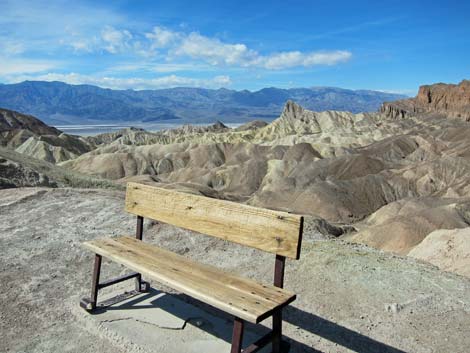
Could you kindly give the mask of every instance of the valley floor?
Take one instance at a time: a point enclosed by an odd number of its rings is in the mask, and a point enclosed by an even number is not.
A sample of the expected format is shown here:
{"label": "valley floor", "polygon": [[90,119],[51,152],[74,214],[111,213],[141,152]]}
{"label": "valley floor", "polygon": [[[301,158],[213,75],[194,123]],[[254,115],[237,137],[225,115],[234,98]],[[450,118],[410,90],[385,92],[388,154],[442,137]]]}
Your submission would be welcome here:
{"label": "valley floor", "polygon": [[[291,341],[291,352],[466,352],[470,346],[470,279],[455,274],[443,272],[433,266],[411,259],[340,241],[311,241],[304,242],[300,261],[289,261],[286,276],[286,287],[298,293],[298,298],[285,315],[286,325],[284,334]],[[120,191],[100,190],[31,188],[0,190],[0,314],[0,352],[115,352],[148,351],[148,347],[128,346],[118,339],[111,339],[97,326],[84,325],[81,320],[77,320],[78,299],[88,293],[92,264],[92,255],[80,247],[80,242],[102,236],[114,236],[133,233],[135,219],[123,211],[124,194]],[[148,223],[143,236],[146,240],[190,257],[263,281],[271,282],[273,259],[270,255],[163,225]],[[123,269],[105,262],[104,277],[119,274]],[[157,283],[153,283],[154,288],[161,288]]]}

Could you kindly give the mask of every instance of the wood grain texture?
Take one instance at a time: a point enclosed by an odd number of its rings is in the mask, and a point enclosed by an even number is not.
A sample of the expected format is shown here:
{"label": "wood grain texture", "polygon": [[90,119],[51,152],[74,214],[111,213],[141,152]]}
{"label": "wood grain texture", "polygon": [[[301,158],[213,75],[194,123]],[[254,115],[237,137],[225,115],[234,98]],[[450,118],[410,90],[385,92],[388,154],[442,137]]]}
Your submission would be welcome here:
{"label": "wood grain texture", "polygon": [[301,241],[303,226],[303,217],[283,212],[264,209],[227,201],[208,198],[136,183],[128,183],[126,197],[126,211],[138,215],[191,230],[262,250],[291,258],[298,259],[300,255]]}
{"label": "wood grain texture", "polygon": [[228,273],[211,266],[200,264],[170,251],[151,245],[130,237],[121,237],[95,240],[83,243],[83,247],[123,265],[150,278],[240,318],[256,324],[271,315],[273,311],[290,303],[295,299],[295,293],[274,286],[260,284],[252,280]]}

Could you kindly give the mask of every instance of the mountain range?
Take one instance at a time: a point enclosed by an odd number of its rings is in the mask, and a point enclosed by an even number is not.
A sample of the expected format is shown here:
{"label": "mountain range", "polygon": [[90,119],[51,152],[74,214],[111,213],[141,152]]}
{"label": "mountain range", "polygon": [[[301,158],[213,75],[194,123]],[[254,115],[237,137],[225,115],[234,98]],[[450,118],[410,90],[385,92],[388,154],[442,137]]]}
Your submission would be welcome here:
{"label": "mountain range", "polygon": [[128,128],[94,136],[73,136],[49,126],[32,116],[0,108],[0,189],[29,186],[119,187],[129,181],[153,184],[261,207],[276,209],[304,215],[307,232],[306,237],[336,238],[426,260],[446,270],[470,277],[468,262],[470,227],[470,189],[468,179],[470,173],[469,110],[470,84],[465,80],[458,84],[440,84],[421,86],[416,97],[383,104],[380,111],[369,113],[331,111],[317,112],[308,110],[292,101],[287,101],[280,116],[271,122],[255,121],[233,128],[219,122],[208,126],[187,125],[172,129],[151,132],[140,128]]}
{"label": "mountain range", "polygon": [[184,87],[154,90],[112,90],[90,85],[72,85],[61,82],[25,81],[17,84],[0,84],[0,107],[34,115],[49,124],[59,125],[112,122],[156,122],[178,120],[178,122],[206,123],[221,119],[225,122],[244,122],[256,119],[271,120],[279,116],[286,101],[292,100],[306,108],[317,111],[332,110],[349,111],[354,113],[376,111],[384,101],[392,101],[408,97],[403,95],[367,90],[352,90],[330,87],[321,87],[282,89],[273,87],[251,92],[247,90],[238,91],[223,88],[219,89],[191,88]]}

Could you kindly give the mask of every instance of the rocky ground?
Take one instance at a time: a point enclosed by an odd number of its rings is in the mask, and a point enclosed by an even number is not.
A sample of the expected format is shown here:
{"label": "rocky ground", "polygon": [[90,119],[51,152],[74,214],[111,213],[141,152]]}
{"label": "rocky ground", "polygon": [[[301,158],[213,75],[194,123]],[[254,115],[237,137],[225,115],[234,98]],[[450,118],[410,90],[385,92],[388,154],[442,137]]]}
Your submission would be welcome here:
{"label": "rocky ground", "polygon": [[[316,237],[310,234],[304,242],[300,261],[288,261],[285,286],[298,293],[298,298],[286,314],[285,336],[291,341],[291,352],[446,352],[465,353],[470,345],[470,280],[456,274],[441,272],[438,268],[416,260],[337,240],[312,241]],[[123,212],[123,193],[119,191],[71,189],[21,188],[0,190],[0,245],[3,250],[0,256],[0,314],[0,352],[123,352],[145,351],[137,345],[128,346],[104,333],[98,326],[84,325],[77,317],[78,298],[88,292],[92,265],[92,255],[80,248],[80,242],[98,237],[132,234],[135,218]],[[145,236],[146,240],[190,257],[270,283],[272,274],[272,256],[261,252],[163,225],[146,223]],[[105,262],[103,276],[109,276],[124,272],[123,268]]]}

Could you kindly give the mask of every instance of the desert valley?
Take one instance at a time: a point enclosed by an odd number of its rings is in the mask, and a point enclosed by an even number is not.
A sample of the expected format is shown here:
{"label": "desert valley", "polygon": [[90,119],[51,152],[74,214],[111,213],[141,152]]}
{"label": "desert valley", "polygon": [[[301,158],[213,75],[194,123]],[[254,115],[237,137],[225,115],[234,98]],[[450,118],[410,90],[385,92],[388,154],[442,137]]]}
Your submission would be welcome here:
{"label": "desert valley", "polygon": [[[64,133],[32,116],[0,108],[0,245],[5,251],[0,258],[1,278],[0,303],[2,307],[0,351],[23,352],[58,351],[66,341],[70,352],[147,352],[152,343],[126,336],[110,319],[90,323],[78,307],[78,297],[88,286],[91,256],[78,246],[83,241],[106,235],[114,236],[132,233],[134,219],[122,210],[126,182],[132,181],[305,216],[303,255],[299,263],[288,264],[288,285],[299,293],[299,298],[287,312],[285,332],[292,352],[467,352],[470,345],[470,164],[470,81],[464,80],[458,84],[437,84],[421,87],[416,97],[383,103],[377,112],[312,111],[291,100],[286,101],[280,116],[272,121],[253,120],[231,129],[221,121],[205,126],[185,125],[177,128],[151,132],[136,127],[93,136],[77,136]],[[189,231],[177,230],[168,225],[148,222],[145,229],[146,239],[181,254],[262,280],[271,269],[264,255],[254,257],[252,250],[228,247],[226,242],[194,235]],[[195,330],[188,327],[171,328],[170,342],[162,343],[171,352],[171,339],[181,339],[177,332]],[[124,268],[110,264],[108,273],[123,273]],[[222,253],[229,254],[230,261],[220,259]]]}

